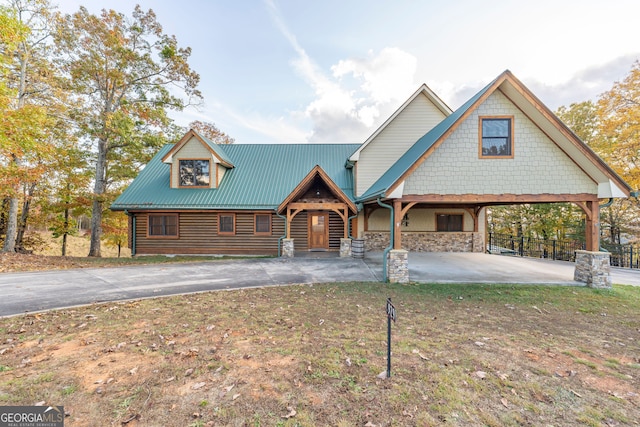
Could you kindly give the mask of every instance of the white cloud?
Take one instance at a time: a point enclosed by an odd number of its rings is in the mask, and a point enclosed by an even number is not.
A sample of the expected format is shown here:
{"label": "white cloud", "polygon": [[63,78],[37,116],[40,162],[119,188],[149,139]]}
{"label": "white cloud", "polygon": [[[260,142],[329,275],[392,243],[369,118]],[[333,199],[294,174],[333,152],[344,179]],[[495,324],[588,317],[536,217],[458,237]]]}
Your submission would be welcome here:
{"label": "white cloud", "polygon": [[296,53],[297,57],[292,62],[294,69],[313,89],[315,98],[305,107],[304,114],[312,123],[312,132],[308,139],[312,142],[363,142],[376,126],[418,87],[413,81],[417,66],[417,59],[412,55],[397,48],[384,48],[377,55],[371,50],[366,58],[350,58],[341,60],[330,68],[332,73],[329,75],[321,70],[300,44],[285,24],[275,4],[270,0],[266,0],[266,5],[275,24]]}

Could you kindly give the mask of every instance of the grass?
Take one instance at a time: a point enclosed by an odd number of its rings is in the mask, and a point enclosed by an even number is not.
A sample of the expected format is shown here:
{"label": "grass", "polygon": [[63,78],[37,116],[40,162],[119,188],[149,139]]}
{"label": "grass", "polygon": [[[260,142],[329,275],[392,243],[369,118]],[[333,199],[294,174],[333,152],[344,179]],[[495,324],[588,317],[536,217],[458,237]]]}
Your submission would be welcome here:
{"label": "grass", "polygon": [[[64,405],[69,414],[65,426],[85,426],[100,418],[107,425],[213,426],[229,426],[402,425],[516,426],[521,425],[633,425],[640,416],[640,335],[640,288],[616,286],[610,291],[544,286],[344,283],[244,290],[115,303],[0,319],[3,374],[0,378],[0,402],[11,406],[45,401],[49,405]],[[392,297],[399,319],[392,327],[392,378],[377,378],[386,368],[386,331],[385,298]]]}

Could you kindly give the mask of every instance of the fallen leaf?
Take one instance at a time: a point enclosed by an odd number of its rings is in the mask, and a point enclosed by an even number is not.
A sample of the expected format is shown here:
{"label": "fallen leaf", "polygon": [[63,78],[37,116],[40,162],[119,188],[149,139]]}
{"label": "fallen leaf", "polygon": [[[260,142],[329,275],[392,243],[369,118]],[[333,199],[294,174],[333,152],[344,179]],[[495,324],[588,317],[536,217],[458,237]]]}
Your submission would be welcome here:
{"label": "fallen leaf", "polygon": [[204,382],[200,382],[198,383],[194,383],[196,384],[192,385],[191,389],[196,390],[201,388],[205,386],[207,384]]}
{"label": "fallen leaf", "polygon": [[294,408],[290,407],[287,407],[287,410],[290,412],[286,415],[282,416],[282,418],[287,419],[289,419],[296,416],[297,413]]}
{"label": "fallen leaf", "polygon": [[190,368],[185,371],[184,376],[187,377],[193,374],[194,370],[193,368]]}
{"label": "fallen leaf", "polygon": [[505,408],[509,408],[507,400],[504,397],[503,399],[502,397],[501,402]]}
{"label": "fallen leaf", "polygon": [[346,365],[350,367],[352,364],[350,358],[347,358],[345,361]]}
{"label": "fallen leaf", "polygon": [[242,395],[238,393],[239,394],[234,394],[232,398],[232,400],[236,400],[237,399]]}
{"label": "fallen leaf", "polygon": [[131,375],[135,375],[137,372],[138,371],[138,367],[135,367],[129,371],[130,376]]}

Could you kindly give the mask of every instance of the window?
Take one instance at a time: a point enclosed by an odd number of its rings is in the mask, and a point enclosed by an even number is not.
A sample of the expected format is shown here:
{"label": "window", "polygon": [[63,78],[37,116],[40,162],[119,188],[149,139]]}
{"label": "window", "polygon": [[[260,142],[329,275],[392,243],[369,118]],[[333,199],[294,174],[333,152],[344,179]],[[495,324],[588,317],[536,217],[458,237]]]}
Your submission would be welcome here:
{"label": "window", "polygon": [[179,160],[179,186],[209,186],[210,180],[210,175],[209,160]]}
{"label": "window", "polygon": [[480,117],[480,158],[513,158],[513,117]]}
{"label": "window", "polygon": [[463,231],[463,214],[437,214],[437,232],[459,232]]}
{"label": "window", "polygon": [[153,214],[148,216],[148,237],[178,237],[178,214],[158,215]]}
{"label": "window", "polygon": [[224,235],[224,234],[231,235],[235,234],[235,214],[219,214],[218,219],[218,233]]}
{"label": "window", "polygon": [[271,235],[271,214],[255,214],[255,234],[264,235]]}

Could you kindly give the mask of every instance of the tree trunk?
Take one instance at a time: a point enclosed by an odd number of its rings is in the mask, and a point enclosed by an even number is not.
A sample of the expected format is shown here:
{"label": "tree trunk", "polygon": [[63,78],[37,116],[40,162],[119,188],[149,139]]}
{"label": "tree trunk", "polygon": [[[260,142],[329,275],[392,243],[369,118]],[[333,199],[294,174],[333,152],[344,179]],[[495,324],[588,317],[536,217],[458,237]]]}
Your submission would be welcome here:
{"label": "tree trunk", "polygon": [[[14,195],[10,200],[9,209],[9,213],[7,218],[6,233],[2,252],[15,252],[16,246],[18,210],[19,199]],[[20,63],[19,82],[17,98],[17,110],[21,109],[25,104],[27,59],[28,55],[24,54],[19,56]],[[11,161],[14,162],[19,168],[20,164],[19,159],[15,153],[13,153]],[[22,53],[26,53],[26,49],[21,49]],[[23,48],[24,44],[20,47]],[[13,189],[18,190],[18,188]]]}
{"label": "tree trunk", "polygon": [[3,247],[2,252],[15,252],[15,244],[17,231],[17,227],[18,205],[19,201],[17,197],[11,197],[9,203],[9,210],[7,219],[6,230],[5,238]]}
{"label": "tree trunk", "polygon": [[68,222],[69,216],[69,209],[65,207],[64,214],[64,230],[62,242],[62,256],[66,256],[67,240],[68,232],[69,220]]}
{"label": "tree trunk", "polygon": [[98,150],[96,162],[96,172],[94,190],[94,197],[92,209],[91,226],[91,233],[89,257],[101,257],[102,216],[103,204],[103,198],[106,187],[106,167],[107,141],[101,138],[98,143]]}
{"label": "tree trunk", "polygon": [[18,226],[15,247],[17,251],[21,251],[24,249],[24,245],[23,240],[26,229],[28,219],[30,211],[30,204],[37,184],[33,182],[29,187],[28,191],[24,197],[23,207]]}

